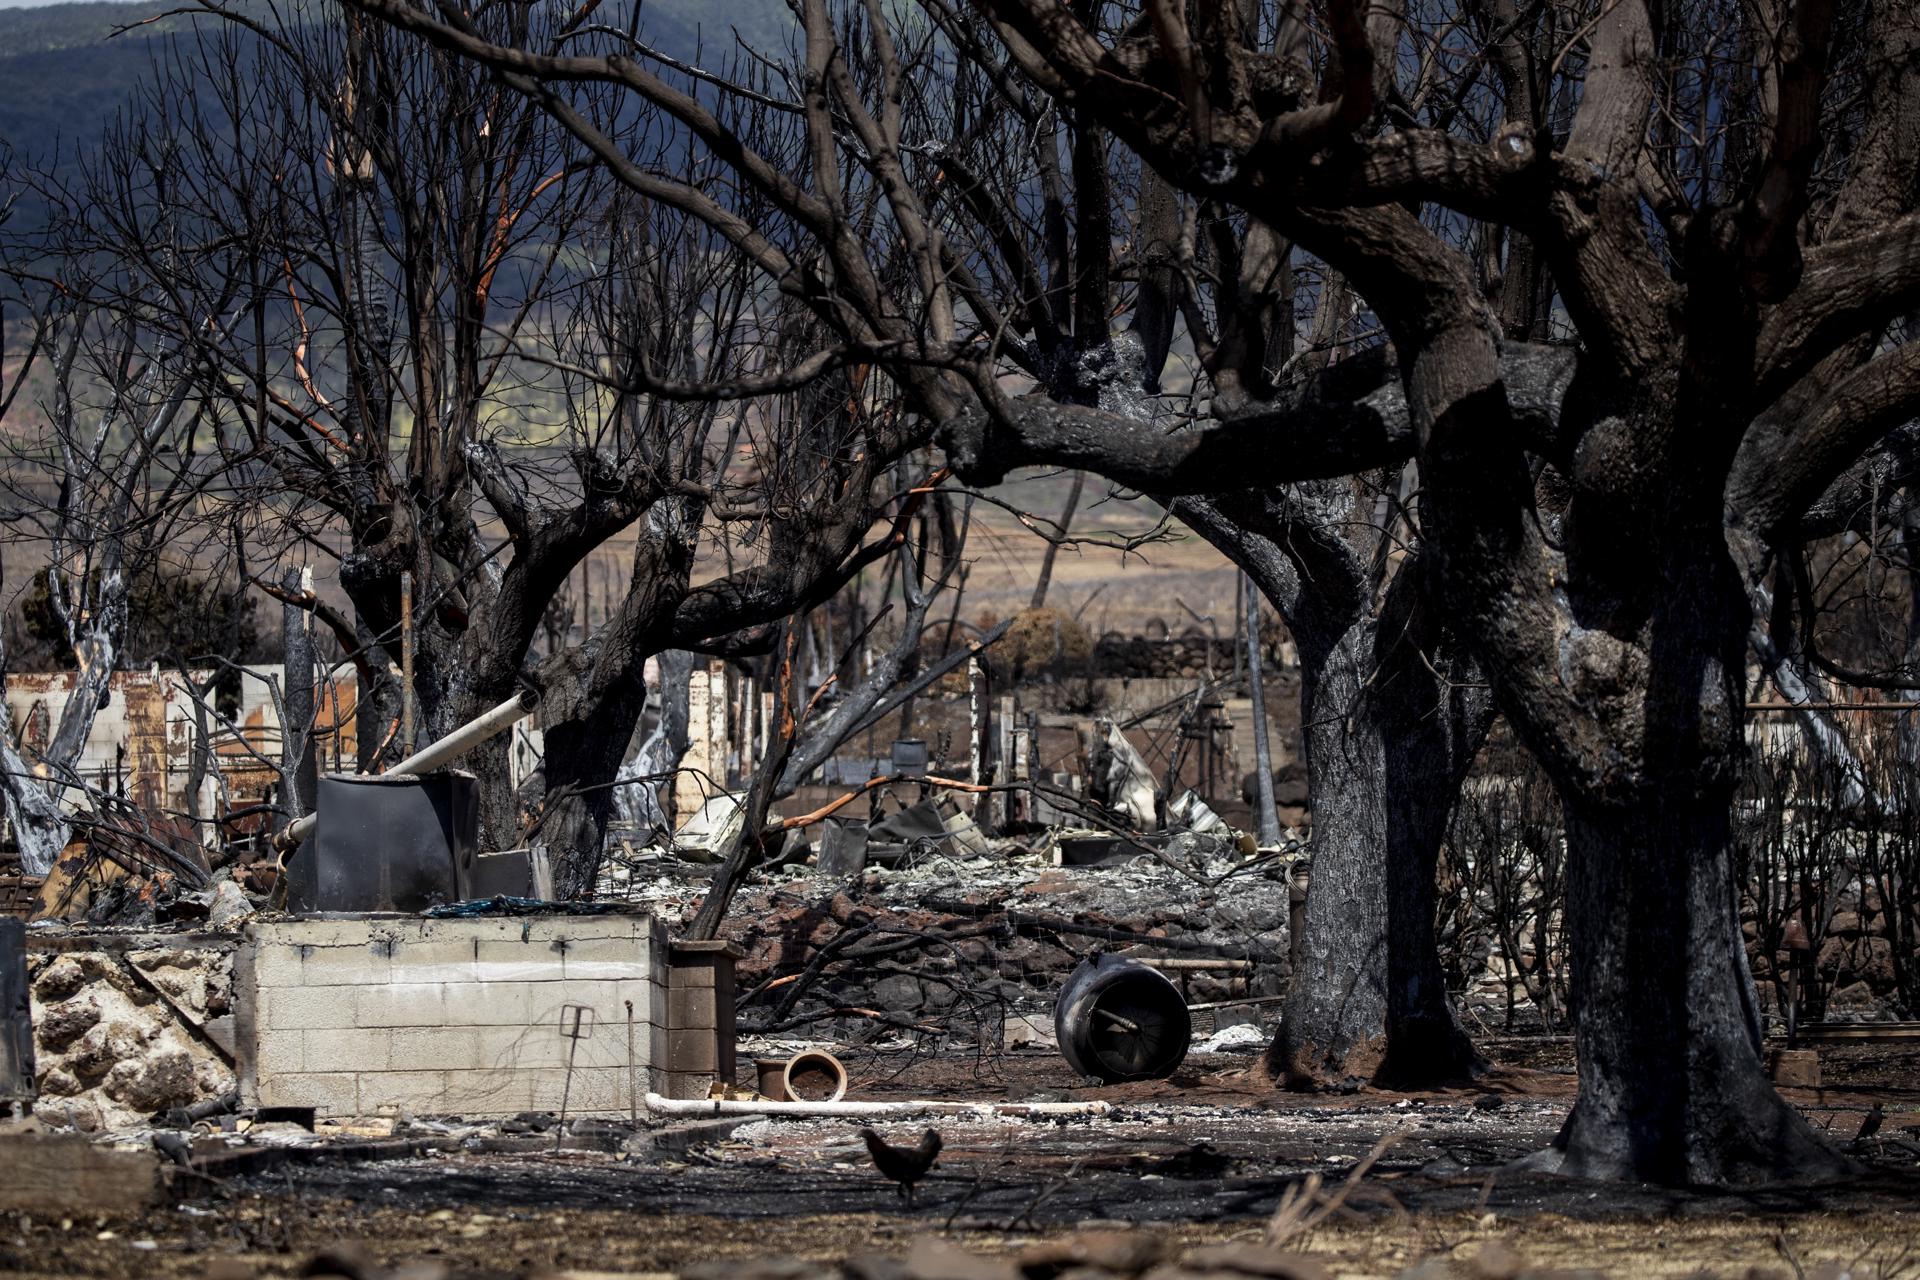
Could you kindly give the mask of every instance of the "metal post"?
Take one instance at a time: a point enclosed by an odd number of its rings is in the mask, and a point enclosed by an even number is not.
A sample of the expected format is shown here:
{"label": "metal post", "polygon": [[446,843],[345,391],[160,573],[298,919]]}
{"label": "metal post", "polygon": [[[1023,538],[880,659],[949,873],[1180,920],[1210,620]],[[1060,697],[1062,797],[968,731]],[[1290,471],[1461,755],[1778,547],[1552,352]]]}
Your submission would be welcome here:
{"label": "metal post", "polygon": [[1274,796],[1268,720],[1264,700],[1260,643],[1260,616],[1258,591],[1250,575],[1243,575],[1246,607],[1244,620],[1251,709],[1254,725],[1256,800],[1255,809],[1256,843],[1262,848],[1277,847],[1281,838]]}
{"label": "metal post", "polygon": [[401,739],[405,751],[412,755],[416,744],[415,696],[415,650],[412,614],[412,594],[413,578],[411,572],[402,570],[400,585],[400,616],[402,651],[402,716]]}
{"label": "metal post", "polygon": [[[288,604],[283,611],[283,685],[282,764],[290,817],[297,818],[312,811],[317,787],[317,756],[313,737],[317,713],[315,698],[315,666],[310,610],[299,604]],[[310,569],[288,569],[284,585],[290,595],[310,600],[313,584]]]}

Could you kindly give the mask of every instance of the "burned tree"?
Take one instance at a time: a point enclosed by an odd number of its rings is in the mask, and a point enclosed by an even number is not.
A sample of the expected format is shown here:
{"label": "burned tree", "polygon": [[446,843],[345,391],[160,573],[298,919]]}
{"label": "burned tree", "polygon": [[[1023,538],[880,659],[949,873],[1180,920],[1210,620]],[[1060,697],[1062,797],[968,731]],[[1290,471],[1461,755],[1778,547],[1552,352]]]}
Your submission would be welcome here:
{"label": "burned tree", "polygon": [[[941,6],[927,6],[930,24],[898,23],[821,4],[803,10],[806,62],[764,86],[684,69],[634,38],[621,57],[571,57],[500,45],[457,16],[377,0],[360,6],[483,63],[552,110],[599,155],[618,150],[560,97],[567,85],[615,86],[678,122],[700,154],[716,154],[775,216],[756,220],[709,200],[688,200],[666,176],[629,165],[621,179],[716,229],[776,287],[819,318],[821,344],[783,364],[789,380],[858,358],[886,371],[902,395],[901,426],[916,441],[940,430],[966,479],[988,483],[1021,462],[1069,464],[1186,505],[1190,523],[1247,568],[1297,629],[1324,632],[1328,658],[1346,642],[1351,691],[1368,691],[1365,716],[1328,716],[1314,747],[1321,812],[1359,811],[1353,824],[1329,820],[1315,850],[1324,891],[1312,927],[1340,987],[1295,1009],[1296,1047],[1280,1055],[1291,1077],[1306,1084],[1387,1069],[1404,1079],[1458,1076],[1474,1061],[1449,1012],[1431,946],[1431,873],[1451,793],[1487,719],[1469,680],[1447,677],[1437,621],[1373,651],[1387,581],[1401,577],[1393,545],[1412,525],[1377,494],[1402,483],[1390,473],[1371,478],[1341,502],[1303,494],[1282,511],[1236,501],[1244,477],[1231,459],[1218,459],[1204,484],[1137,461],[1128,450],[1164,433],[1186,413],[1214,414],[1293,396],[1286,413],[1348,413],[1334,398],[1377,392],[1385,373],[1376,352],[1356,370],[1333,357],[1367,346],[1341,317],[1358,314],[1344,285],[1322,290],[1327,333],[1317,344],[1297,344],[1293,319],[1294,246],[1215,199],[1186,200],[1115,144],[1106,125],[1008,61],[990,24]],[[1001,376],[1031,385],[1019,413],[1058,407],[1059,448],[1031,439],[1003,458],[978,438]],[[1181,322],[1194,346],[1205,393],[1155,399]],[[1409,704],[1445,710],[1438,730],[1427,713],[1393,720],[1393,695],[1366,674],[1397,643],[1405,672],[1391,684]],[[1304,534],[1322,556],[1357,524],[1378,525],[1372,551],[1357,531],[1334,579],[1294,558]],[[1429,619],[1414,573],[1394,592],[1395,610]],[[1365,402],[1347,416],[1383,424],[1402,408]],[[1369,465],[1397,471],[1407,450],[1390,443]],[[1407,1030],[1409,1050],[1387,1059],[1394,1026]],[[1391,873],[1380,865],[1379,844],[1391,831]],[[1382,781],[1389,742],[1400,772]],[[1370,746],[1349,751],[1349,726]]]}
{"label": "burned tree", "polygon": [[[6,429],[0,468],[10,539],[43,552],[45,568],[36,576],[45,618],[74,674],[71,688],[37,752],[27,753],[8,720],[0,721],[0,783],[27,875],[46,875],[70,839],[75,811],[87,812],[99,791],[75,768],[99,710],[109,705],[112,675],[122,664],[133,584],[167,565],[180,570],[205,550],[206,489],[225,471],[219,459],[205,459],[196,444],[202,413],[191,397],[190,354],[151,293],[128,297],[115,276],[45,261],[31,236],[4,242],[6,309],[21,317],[27,350],[0,398]],[[157,253],[178,252],[177,228],[163,225],[152,233]]]}
{"label": "burned tree", "polygon": [[[1744,651],[1771,548],[1866,448],[1920,407],[1913,345],[1886,346],[1887,326],[1920,291],[1911,154],[1920,98],[1911,58],[1913,17],[1898,6],[1799,4],[1783,11],[1623,0],[1593,13],[1554,4],[1478,24],[1480,52],[1508,78],[1435,101],[1398,83],[1392,47],[1436,38],[1422,13],[1328,5],[1332,47],[1308,62],[1259,53],[1233,4],[1155,10],[1150,30],[1102,31],[1044,4],[988,0],[1016,59],[1066,98],[1086,104],[1173,181],[1252,211],[1339,268],[1387,329],[1407,405],[1397,431],[1316,432],[1309,445],[1336,471],[1362,466],[1392,433],[1420,462],[1422,528],[1449,611],[1488,669],[1502,707],[1555,781],[1566,817],[1581,1099],[1556,1148],[1566,1172],[1684,1183],[1817,1176],[1843,1164],[1767,1084],[1735,909],[1729,803],[1742,756]],[[1579,340],[1570,384],[1538,425],[1524,412],[1527,345],[1504,329],[1480,260],[1444,233],[1465,221],[1536,253]],[[1159,445],[1166,472],[1255,445],[1278,464],[1289,433],[1226,421]],[[1575,56],[1546,62],[1509,54],[1510,37],[1546,27]],[[1000,413],[987,433],[1017,440],[1058,428],[1051,415]],[[1739,32],[1739,57],[1717,57],[1707,30]],[[1546,107],[1560,91],[1578,102],[1563,133]],[[1680,131],[1681,118],[1718,122],[1711,142]]]}

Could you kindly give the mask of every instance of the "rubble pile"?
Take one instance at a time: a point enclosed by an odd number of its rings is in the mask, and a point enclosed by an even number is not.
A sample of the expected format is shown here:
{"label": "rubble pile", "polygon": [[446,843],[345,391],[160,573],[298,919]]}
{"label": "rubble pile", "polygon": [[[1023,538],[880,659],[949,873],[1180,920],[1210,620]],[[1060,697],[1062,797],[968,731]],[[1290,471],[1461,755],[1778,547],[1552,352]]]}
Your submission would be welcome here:
{"label": "rubble pile", "polygon": [[34,1111],[41,1120],[92,1132],[134,1126],[157,1114],[230,1094],[237,1087],[230,1059],[217,1042],[230,1015],[232,951],[215,947],[155,947],[33,954],[29,961],[39,1098]]}
{"label": "rubble pile", "polygon": [[[844,880],[803,865],[768,869],[740,895],[720,935],[746,953],[736,968],[741,1031],[765,1035],[797,1030],[821,1039],[861,1042],[907,1030],[996,1045],[1023,1015],[1045,1015],[1070,971],[1093,950],[1157,956],[1250,959],[1251,975],[1182,971],[1179,980],[1193,1003],[1279,995],[1288,981],[1289,899],[1284,860],[1248,865],[1231,844],[1183,835],[1168,843],[1169,866],[1142,852],[1102,866],[1054,866],[1054,853],[1006,841],[979,857],[938,850],[896,867],[871,866]],[[660,860],[630,863],[616,871],[613,888],[667,917],[689,916],[704,892],[703,868],[682,868]],[[1218,1027],[1278,1010],[1275,1004],[1218,1012]]]}

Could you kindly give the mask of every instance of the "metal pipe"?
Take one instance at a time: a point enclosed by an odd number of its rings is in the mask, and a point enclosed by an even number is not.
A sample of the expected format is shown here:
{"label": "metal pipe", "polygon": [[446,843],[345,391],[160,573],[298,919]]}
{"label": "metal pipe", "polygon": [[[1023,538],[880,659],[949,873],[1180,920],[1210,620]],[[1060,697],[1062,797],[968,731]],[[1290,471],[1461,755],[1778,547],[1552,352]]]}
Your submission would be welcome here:
{"label": "metal pipe", "polygon": [[530,690],[524,690],[494,708],[392,766],[384,774],[425,773],[438,769],[529,716],[538,705],[538,695]]}
{"label": "metal pipe", "polygon": [[[529,716],[538,705],[539,696],[530,690],[523,690],[518,694],[384,771],[380,776],[432,772]],[[289,849],[310,837],[317,823],[317,814],[310,814],[288,825],[274,841],[280,849]]]}
{"label": "metal pipe", "polygon": [[400,576],[400,599],[402,651],[402,719],[401,740],[410,753],[416,746],[415,691],[415,643],[412,612],[412,573],[403,570]]}

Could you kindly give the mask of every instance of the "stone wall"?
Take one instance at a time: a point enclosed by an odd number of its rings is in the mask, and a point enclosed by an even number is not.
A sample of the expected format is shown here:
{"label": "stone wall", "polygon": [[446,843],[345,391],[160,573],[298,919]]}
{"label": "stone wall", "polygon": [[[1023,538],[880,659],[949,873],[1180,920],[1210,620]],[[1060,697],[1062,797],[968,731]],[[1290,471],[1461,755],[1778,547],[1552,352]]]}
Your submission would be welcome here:
{"label": "stone wall", "polygon": [[235,1087],[227,1051],[233,939],[127,935],[97,937],[38,936],[30,932],[31,1011],[36,1043],[37,1116],[51,1124],[70,1124],[89,1131],[139,1124],[153,1114],[223,1096]]}
{"label": "stone wall", "polygon": [[648,916],[618,915],[457,920],[360,917],[253,924],[235,964],[239,1071],[243,1103],[313,1107],[322,1115],[366,1115],[402,1110],[418,1115],[509,1116],[529,1111],[618,1114],[644,1108],[644,1094],[663,1085],[667,1046],[666,943],[660,924]]}

